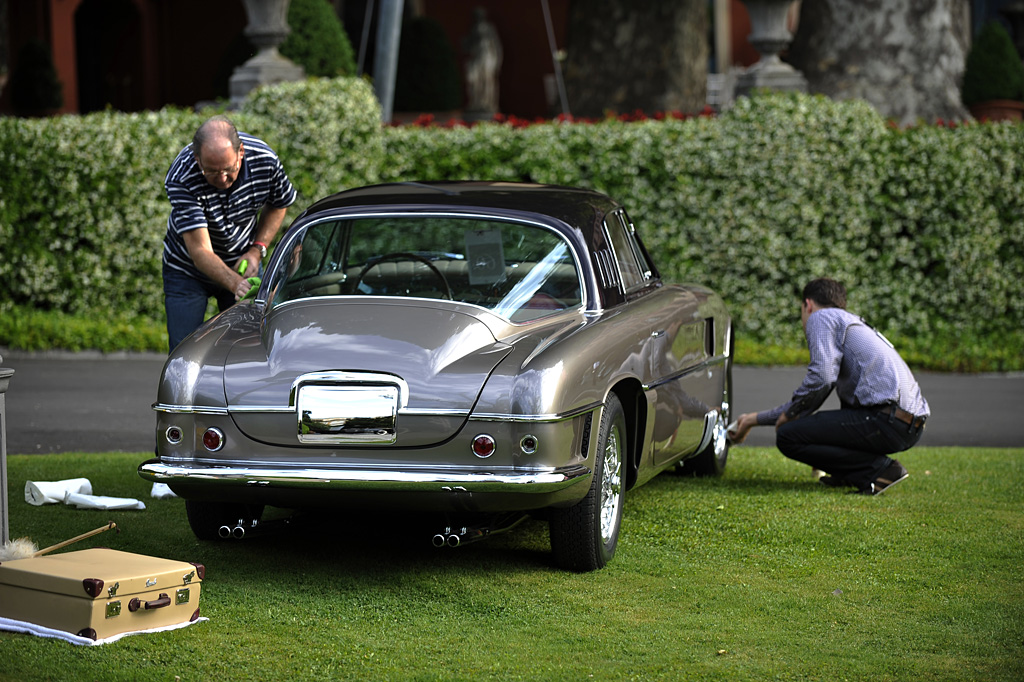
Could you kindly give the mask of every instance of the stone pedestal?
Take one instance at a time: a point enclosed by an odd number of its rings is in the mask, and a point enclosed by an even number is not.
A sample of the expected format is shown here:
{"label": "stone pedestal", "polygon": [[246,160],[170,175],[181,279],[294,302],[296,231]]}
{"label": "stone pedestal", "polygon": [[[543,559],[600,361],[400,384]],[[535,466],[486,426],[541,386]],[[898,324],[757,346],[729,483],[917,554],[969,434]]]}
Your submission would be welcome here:
{"label": "stone pedestal", "polygon": [[787,26],[789,8],[792,4],[792,0],[743,0],[750,16],[752,31],[748,39],[761,56],[760,60],[737,77],[735,91],[736,96],[748,95],[754,90],[765,89],[807,92],[807,80],[801,73],[779,58],[779,53],[789,45],[793,37]]}
{"label": "stone pedestal", "polygon": [[259,86],[303,79],[305,74],[302,68],[280,55],[277,48],[288,35],[287,13],[290,0],[243,0],[250,21],[243,33],[258,49],[258,53],[252,58],[236,69],[229,81],[229,89],[232,105],[236,106],[240,105],[248,93]]}

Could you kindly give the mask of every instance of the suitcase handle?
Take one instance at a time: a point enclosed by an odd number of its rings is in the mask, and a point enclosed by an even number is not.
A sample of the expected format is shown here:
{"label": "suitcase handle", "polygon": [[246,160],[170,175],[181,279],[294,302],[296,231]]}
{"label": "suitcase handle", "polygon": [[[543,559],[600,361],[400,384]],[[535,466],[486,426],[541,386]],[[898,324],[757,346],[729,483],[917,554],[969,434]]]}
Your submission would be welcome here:
{"label": "suitcase handle", "polygon": [[171,599],[167,593],[160,593],[158,599],[152,601],[142,602],[137,597],[130,600],[128,606],[129,612],[136,612],[141,606],[148,610],[160,608],[168,606],[171,604]]}

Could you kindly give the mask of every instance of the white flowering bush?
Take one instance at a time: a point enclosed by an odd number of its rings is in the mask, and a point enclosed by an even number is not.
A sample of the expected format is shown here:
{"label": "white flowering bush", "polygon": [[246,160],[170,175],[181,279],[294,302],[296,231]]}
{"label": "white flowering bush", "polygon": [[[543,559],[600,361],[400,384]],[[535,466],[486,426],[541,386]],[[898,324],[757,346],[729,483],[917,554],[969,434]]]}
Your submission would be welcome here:
{"label": "white flowering bush", "polygon": [[[625,204],[666,280],[703,282],[723,293],[736,319],[740,342],[797,347],[802,343],[796,299],[806,280],[829,275],[848,284],[851,308],[890,336],[913,361],[932,367],[1024,369],[1024,158],[1024,126],[1011,124],[925,125],[898,130],[863,102],[836,102],[806,95],[773,95],[741,100],[723,116],[565,123],[494,122],[475,125],[381,127],[379,109],[367,82],[345,77],[292,83],[259,90],[232,116],[240,128],[261,137],[277,150],[301,196],[290,219],[316,199],[345,188],[382,181],[481,179],[551,183],[602,190]],[[44,120],[0,119],[0,344],[5,344],[2,312],[17,307],[96,315],[105,310],[163,320],[159,257],[168,209],[162,183],[168,165],[202,119],[198,114],[172,109],[150,114],[104,113]]]}
{"label": "white flowering bush", "polygon": [[265,140],[279,155],[299,196],[295,206],[288,211],[293,218],[315,200],[344,189],[376,182],[382,165],[381,111],[371,87],[365,80],[357,78],[322,78],[281,84],[258,89],[245,102],[238,113],[232,114],[238,126]]}
{"label": "white flowering bush", "polygon": [[831,276],[844,282],[850,291],[850,308],[891,337],[913,362],[939,368],[1024,368],[1024,169],[1019,150],[1024,142],[1024,125],[996,124],[894,128],[864,102],[839,102],[803,95],[774,95],[742,100],[722,117],[633,121],[611,119],[594,124],[549,123],[524,127],[483,123],[471,129],[438,127],[388,130],[386,136],[389,179],[508,179],[583,186],[606,192],[625,204],[666,280],[704,282],[724,294],[736,319],[740,341],[797,347],[803,343],[796,301],[805,282],[817,276]]}

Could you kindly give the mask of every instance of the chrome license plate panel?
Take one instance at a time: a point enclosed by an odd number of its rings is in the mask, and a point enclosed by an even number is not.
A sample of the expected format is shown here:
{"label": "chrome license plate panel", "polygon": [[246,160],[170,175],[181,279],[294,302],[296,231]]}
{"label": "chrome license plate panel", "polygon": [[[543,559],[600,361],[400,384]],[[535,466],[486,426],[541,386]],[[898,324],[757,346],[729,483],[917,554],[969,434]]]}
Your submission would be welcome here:
{"label": "chrome license plate panel", "polygon": [[305,444],[338,445],[394,444],[397,435],[396,424],[400,398],[400,392],[398,386],[330,385],[299,385],[297,392],[296,403],[298,419],[298,441]]}

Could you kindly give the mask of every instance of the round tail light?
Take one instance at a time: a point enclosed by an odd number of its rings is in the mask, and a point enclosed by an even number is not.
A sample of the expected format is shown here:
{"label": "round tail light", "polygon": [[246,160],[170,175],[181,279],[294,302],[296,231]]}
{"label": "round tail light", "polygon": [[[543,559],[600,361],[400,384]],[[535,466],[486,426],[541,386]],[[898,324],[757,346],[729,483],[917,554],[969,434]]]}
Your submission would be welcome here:
{"label": "round tail light", "polygon": [[221,449],[224,444],[224,435],[222,431],[215,427],[210,427],[203,435],[203,444],[210,452],[215,452]]}
{"label": "round tail light", "polygon": [[177,426],[171,426],[166,429],[165,435],[167,442],[173,445],[179,444],[183,439],[183,432],[181,428]]}
{"label": "round tail light", "polygon": [[494,438],[486,434],[480,434],[475,437],[472,444],[472,448],[473,452],[477,457],[484,458],[490,457],[495,451],[496,445]]}

